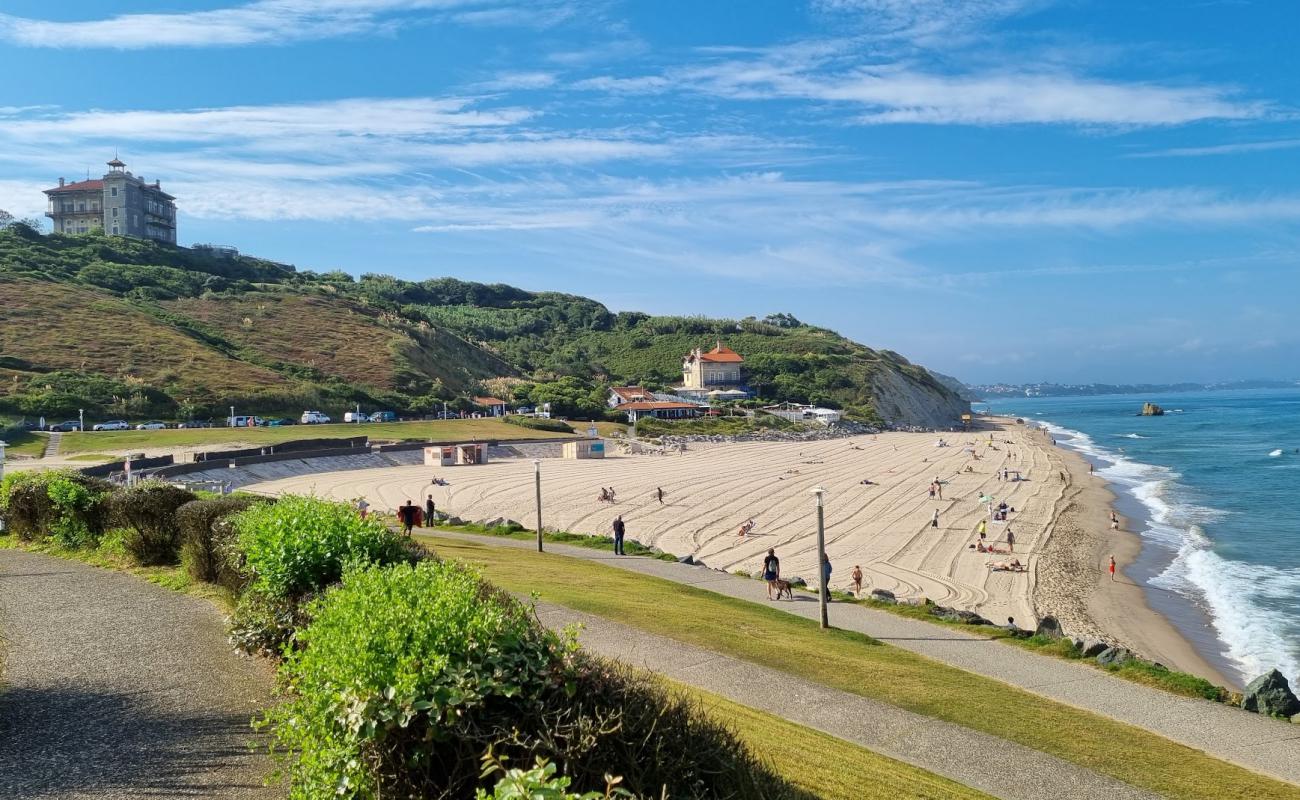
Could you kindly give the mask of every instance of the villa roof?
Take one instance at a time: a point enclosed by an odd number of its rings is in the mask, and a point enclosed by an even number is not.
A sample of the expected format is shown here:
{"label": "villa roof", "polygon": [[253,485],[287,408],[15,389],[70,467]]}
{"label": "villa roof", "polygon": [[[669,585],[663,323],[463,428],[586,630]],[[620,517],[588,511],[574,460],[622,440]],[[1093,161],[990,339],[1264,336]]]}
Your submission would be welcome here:
{"label": "villa roof", "polygon": [[490,397],[479,396],[473,398],[473,402],[477,405],[484,406],[502,406],[507,405],[506,401]]}
{"label": "villa roof", "polygon": [[49,194],[83,191],[102,191],[104,182],[100,179],[94,179],[70,183],[44,191],[44,193]]}
{"label": "villa roof", "polygon": [[728,363],[740,363],[744,361],[743,357],[734,351],[718,342],[714,349],[700,356],[702,361]]}
{"label": "villa roof", "polygon": [[659,401],[642,401],[626,403],[618,407],[618,411],[639,411],[660,410],[683,409],[701,409],[700,405],[690,403]]}
{"label": "villa roof", "polygon": [[626,386],[624,387],[611,387],[611,391],[616,395],[625,401],[630,402],[649,398],[653,398],[653,394],[643,387],[637,386]]}

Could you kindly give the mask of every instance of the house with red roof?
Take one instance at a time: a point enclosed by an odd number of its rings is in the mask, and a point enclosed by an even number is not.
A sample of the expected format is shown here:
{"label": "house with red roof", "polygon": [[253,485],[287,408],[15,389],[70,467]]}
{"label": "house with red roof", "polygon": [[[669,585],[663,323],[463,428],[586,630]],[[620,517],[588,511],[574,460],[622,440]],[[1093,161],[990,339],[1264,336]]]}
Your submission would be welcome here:
{"label": "house with red roof", "polygon": [[744,357],[722,344],[719,339],[713,349],[706,352],[696,347],[684,357],[682,368],[683,378],[681,386],[672,390],[679,395],[692,398],[738,399],[746,397],[750,394],[742,388]]}
{"label": "house with red roof", "polygon": [[478,396],[471,399],[475,405],[486,409],[489,416],[496,417],[505,416],[507,408],[507,402],[496,398],[484,396]]}

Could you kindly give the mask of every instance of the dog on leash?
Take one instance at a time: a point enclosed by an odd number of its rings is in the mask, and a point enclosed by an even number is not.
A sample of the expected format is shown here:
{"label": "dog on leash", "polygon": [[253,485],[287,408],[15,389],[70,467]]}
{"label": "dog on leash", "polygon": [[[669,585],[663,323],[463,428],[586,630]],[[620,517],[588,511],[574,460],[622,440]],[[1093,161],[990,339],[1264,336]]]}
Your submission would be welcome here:
{"label": "dog on leash", "polygon": [[772,581],[773,586],[777,589],[776,599],[781,599],[783,593],[788,599],[793,599],[791,585],[788,580],[776,579]]}

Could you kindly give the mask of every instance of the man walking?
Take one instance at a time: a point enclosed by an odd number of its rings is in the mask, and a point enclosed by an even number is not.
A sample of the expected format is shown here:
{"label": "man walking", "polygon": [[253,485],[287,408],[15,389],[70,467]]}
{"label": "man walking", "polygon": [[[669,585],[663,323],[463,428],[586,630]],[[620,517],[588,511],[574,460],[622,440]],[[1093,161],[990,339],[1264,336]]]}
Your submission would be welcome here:
{"label": "man walking", "polygon": [[426,499],[424,512],[425,524],[428,527],[432,527],[435,521],[436,507],[432,494],[429,494]]}
{"label": "man walking", "polygon": [[661,505],[664,503],[664,492],[662,487],[658,487],[656,492],[658,501]]}
{"label": "man walking", "polygon": [[822,565],[822,578],[820,590],[828,603],[831,601],[829,586],[829,582],[832,572],[832,567],[827,556],[823,556]]}
{"label": "man walking", "polygon": [[939,528],[939,510],[935,509],[932,516],[931,525],[932,528]]}
{"label": "man walking", "polygon": [[614,536],[614,551],[616,555],[624,555],[624,544],[625,524],[620,514],[612,524]]}
{"label": "man walking", "polygon": [[415,514],[416,508],[409,497],[405,504],[398,509],[398,516],[403,527],[404,535],[410,536],[415,523]]}
{"label": "man walking", "polygon": [[774,549],[769,548],[763,563],[763,577],[767,583],[768,599],[772,600],[772,591],[776,582],[780,577],[780,566],[779,559],[775,556]]}

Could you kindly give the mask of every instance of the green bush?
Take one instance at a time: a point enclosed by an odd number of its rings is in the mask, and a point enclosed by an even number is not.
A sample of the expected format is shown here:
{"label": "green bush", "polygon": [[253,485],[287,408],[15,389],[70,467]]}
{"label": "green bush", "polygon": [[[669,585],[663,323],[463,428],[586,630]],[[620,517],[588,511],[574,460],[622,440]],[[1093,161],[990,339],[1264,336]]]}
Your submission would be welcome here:
{"label": "green bush", "polygon": [[235,545],[235,529],[229,517],[267,499],[248,495],[195,500],[177,508],[176,519],[180,537],[180,559],[188,574],[196,580],[218,584],[237,594],[241,592],[248,580],[242,568],[242,556]]}
{"label": "green bush", "polygon": [[179,508],[197,499],[193,492],[158,481],[145,481],[113,493],[111,500],[113,516],[117,524],[129,530],[123,540],[124,548],[138,564],[146,566],[178,563],[179,543],[177,512]]}
{"label": "green bush", "polygon": [[112,486],[105,481],[73,471],[46,471],[14,472],[6,475],[0,486],[0,511],[8,531],[25,541],[38,540],[50,536],[66,547],[74,548],[92,545],[107,525],[106,500]]}
{"label": "green bush", "polygon": [[697,704],[671,694],[652,676],[582,654],[570,640],[543,629],[526,606],[481,581],[475,573],[460,564],[426,561],[420,564],[350,570],[342,582],[311,605],[311,622],[297,633],[301,648],[288,654],[279,672],[290,698],[266,714],[277,749],[288,759],[292,798],[317,798],[337,793],[349,797],[465,797],[486,784],[479,763],[487,752],[520,764],[546,758],[581,791],[606,789],[606,774],[620,774],[623,786],[636,796],[686,798],[784,798],[796,793],[759,763],[736,737],[708,717]]}
{"label": "green bush", "polygon": [[506,423],[529,429],[553,432],[568,433],[574,433],[574,429],[568,424],[561,420],[550,419],[517,415],[510,415],[503,418]]}
{"label": "green bush", "polygon": [[272,504],[254,505],[233,517],[232,522],[237,532],[238,544],[255,589],[272,599],[292,599],[323,588],[340,580],[345,566],[351,562],[386,564],[412,560],[415,556],[401,536],[389,529],[378,519],[361,519],[350,505],[309,497],[289,495]]}
{"label": "green bush", "polygon": [[286,652],[286,648],[296,645],[296,633],[310,621],[310,595],[293,599],[271,597],[255,588],[243,592],[229,621],[228,627],[230,643],[247,654],[278,658]]}

